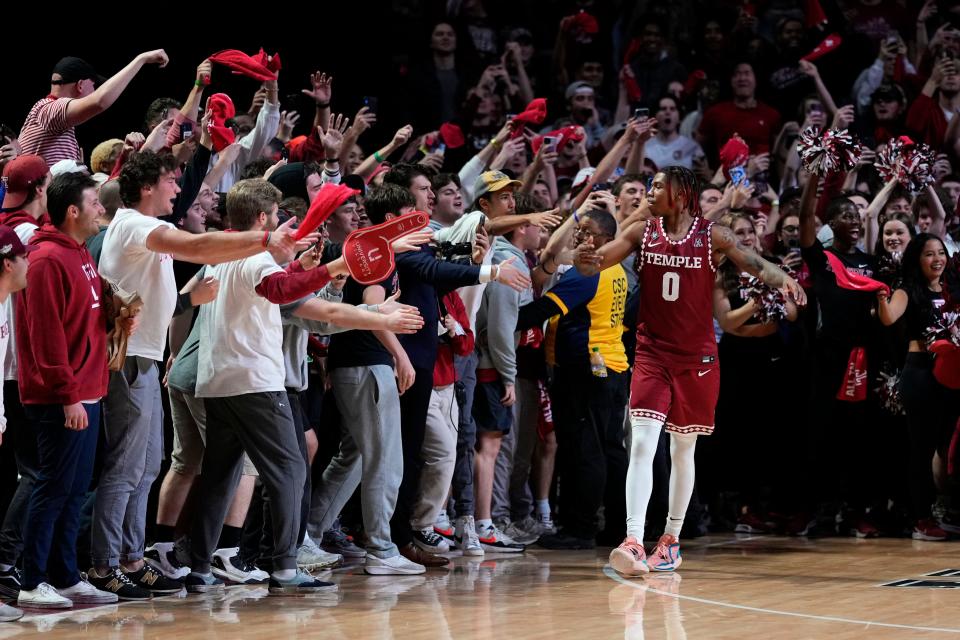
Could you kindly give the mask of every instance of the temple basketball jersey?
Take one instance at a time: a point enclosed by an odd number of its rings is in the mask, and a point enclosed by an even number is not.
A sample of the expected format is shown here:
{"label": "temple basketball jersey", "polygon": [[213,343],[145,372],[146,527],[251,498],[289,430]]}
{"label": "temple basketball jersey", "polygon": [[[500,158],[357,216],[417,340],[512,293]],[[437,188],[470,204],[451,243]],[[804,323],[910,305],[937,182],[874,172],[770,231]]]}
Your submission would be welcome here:
{"label": "temple basketball jersey", "polygon": [[655,357],[667,367],[690,368],[717,363],[717,349],[713,321],[713,294],[716,266],[713,262],[711,235],[712,222],[696,216],[685,238],[675,241],[670,239],[663,229],[662,217],[651,219],[646,226],[642,242],[637,252],[636,266],[641,294],[637,333],[637,353]]}

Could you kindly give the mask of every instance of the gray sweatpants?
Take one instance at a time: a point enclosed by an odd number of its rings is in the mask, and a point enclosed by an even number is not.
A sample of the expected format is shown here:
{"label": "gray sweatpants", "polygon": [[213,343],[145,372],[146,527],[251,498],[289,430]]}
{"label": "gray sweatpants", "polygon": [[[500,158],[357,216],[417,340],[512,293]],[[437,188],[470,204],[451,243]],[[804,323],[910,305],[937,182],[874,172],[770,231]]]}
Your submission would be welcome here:
{"label": "gray sweatpants", "polygon": [[147,502],[151,486],[159,474],[163,452],[163,416],[160,383],[156,361],[138,356],[128,356],[121,371],[110,373],[108,393],[104,401],[104,409],[102,469],[98,484],[91,533],[92,562],[99,567],[116,567],[121,562],[132,562],[142,559],[144,551]]}
{"label": "gray sweatpants", "polygon": [[204,399],[207,417],[207,444],[197,493],[199,497],[191,538],[192,570],[203,573],[207,572],[228,510],[243,470],[243,452],[247,452],[270,499],[273,537],[273,570],[295,569],[302,497],[306,471],[301,454],[291,408],[285,391],[272,391],[229,397]]}
{"label": "gray sweatpants", "polygon": [[501,439],[501,447],[496,461],[491,510],[492,518],[496,520],[521,520],[532,513],[533,498],[529,483],[533,452],[536,445],[540,395],[537,381],[517,377],[516,384],[516,401],[513,407],[514,427]]}
{"label": "gray sweatpants", "polygon": [[331,526],[361,481],[361,500],[364,528],[369,540],[366,552],[381,558],[395,557],[399,552],[391,537],[390,520],[394,513],[403,472],[403,455],[401,437],[399,396],[392,366],[375,365],[367,367],[335,368],[331,373],[334,395],[346,429],[342,436],[340,450],[324,471],[322,481],[314,488],[308,532],[318,540]]}
{"label": "gray sweatpants", "polygon": [[454,507],[451,512],[458,517],[474,515],[475,500],[474,493],[474,463],[477,434],[476,424],[473,418],[472,409],[475,388],[477,383],[476,374],[478,363],[478,356],[475,351],[464,357],[455,356],[454,361],[457,378],[463,386],[464,390],[463,404],[459,405],[459,422],[457,436],[456,457],[452,485],[452,494]]}

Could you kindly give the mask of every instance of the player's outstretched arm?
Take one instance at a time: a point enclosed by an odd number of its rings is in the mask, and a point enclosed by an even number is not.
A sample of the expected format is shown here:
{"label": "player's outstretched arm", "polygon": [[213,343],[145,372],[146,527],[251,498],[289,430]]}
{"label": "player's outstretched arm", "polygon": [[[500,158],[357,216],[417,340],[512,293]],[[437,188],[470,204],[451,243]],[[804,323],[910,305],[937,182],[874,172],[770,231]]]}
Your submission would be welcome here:
{"label": "player's outstretched arm", "polygon": [[582,243],[577,247],[574,259],[574,265],[581,274],[588,277],[596,274],[613,265],[618,264],[628,257],[641,243],[647,222],[638,222],[626,229],[613,240],[596,251],[591,241]]}
{"label": "player's outstretched arm", "polygon": [[779,268],[752,251],[745,251],[740,247],[732,230],[725,226],[716,225],[712,226],[712,245],[714,252],[723,256],[732,261],[739,269],[757,277],[768,286],[781,289],[795,300],[801,306],[806,304],[806,294],[796,281]]}

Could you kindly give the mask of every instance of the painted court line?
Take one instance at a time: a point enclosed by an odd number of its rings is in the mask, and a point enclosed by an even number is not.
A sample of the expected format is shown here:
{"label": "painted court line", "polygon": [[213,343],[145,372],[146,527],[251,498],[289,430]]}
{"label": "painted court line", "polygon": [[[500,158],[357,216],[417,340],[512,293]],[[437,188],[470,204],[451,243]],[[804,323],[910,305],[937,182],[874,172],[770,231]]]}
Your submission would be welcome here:
{"label": "painted court line", "polygon": [[960,634],[960,629],[918,626],[862,620],[802,613],[755,607],[666,592],[644,585],[642,581],[632,581],[619,576],[609,565],[605,565],[603,569],[604,574],[615,581],[640,589],[646,589],[657,594],[683,600],[704,604],[755,612],[816,620],[878,627],[937,632],[956,633]]}

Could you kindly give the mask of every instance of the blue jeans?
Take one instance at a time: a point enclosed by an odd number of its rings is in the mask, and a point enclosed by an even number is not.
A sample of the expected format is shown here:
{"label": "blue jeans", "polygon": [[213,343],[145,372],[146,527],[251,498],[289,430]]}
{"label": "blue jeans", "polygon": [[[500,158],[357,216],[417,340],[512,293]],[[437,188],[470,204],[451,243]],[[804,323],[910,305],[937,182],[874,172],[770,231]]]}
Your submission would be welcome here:
{"label": "blue jeans", "polygon": [[74,586],[80,579],[77,565],[76,546],[81,511],[92,477],[99,430],[100,402],[93,404],[84,404],[89,425],[86,429],[78,431],[67,429],[62,405],[25,405],[24,409],[31,428],[36,434],[38,453],[38,474],[35,486],[30,498],[24,535],[22,590],[34,590],[40,582],[48,582],[59,589]]}

